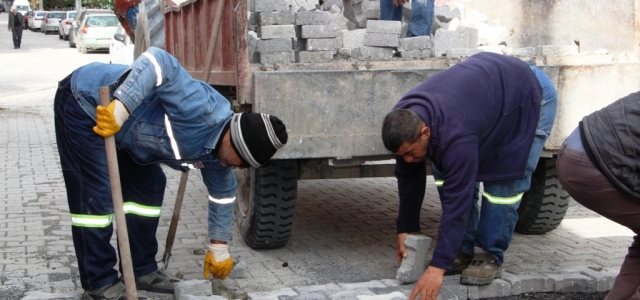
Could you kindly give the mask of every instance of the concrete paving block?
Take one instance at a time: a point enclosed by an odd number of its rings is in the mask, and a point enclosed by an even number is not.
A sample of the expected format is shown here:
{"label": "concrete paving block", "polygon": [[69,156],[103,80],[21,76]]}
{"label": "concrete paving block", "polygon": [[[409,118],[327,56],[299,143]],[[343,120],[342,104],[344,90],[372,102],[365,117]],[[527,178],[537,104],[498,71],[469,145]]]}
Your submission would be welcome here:
{"label": "concrete paving block", "polygon": [[539,45],[537,51],[538,56],[548,57],[561,56],[574,55],[579,53],[579,49],[577,45]]}
{"label": "concrete paving block", "polygon": [[273,52],[259,53],[259,62],[263,64],[286,63],[295,63],[295,59],[296,59],[294,51],[289,51],[285,52]]}
{"label": "concrete paving block", "polygon": [[399,40],[398,47],[400,52],[404,51],[419,50],[429,49],[433,47],[430,36],[420,36],[416,37],[400,38]]}
{"label": "concrete paving block", "polygon": [[380,14],[380,9],[378,8],[373,8],[371,9],[365,9],[364,11],[364,15],[367,19],[372,20],[376,20],[379,18]]}
{"label": "concrete paving block", "polygon": [[288,38],[296,38],[296,32],[295,25],[270,25],[268,26],[260,26],[259,31],[259,37],[262,39],[267,39]]}
{"label": "concrete paving block", "polygon": [[347,18],[341,14],[331,14],[330,17],[329,24],[334,26],[335,31],[342,30],[354,30],[356,25],[353,23]]}
{"label": "concrete paving block", "polygon": [[281,11],[288,11],[289,9],[289,4],[285,1],[263,0],[253,0],[254,2],[254,12],[258,12]]}
{"label": "concrete paving block", "polygon": [[467,298],[465,298],[463,299],[458,297],[456,294],[451,291],[446,287],[442,287],[438,295],[437,300],[463,300]]}
{"label": "concrete paving block", "polygon": [[401,32],[402,21],[396,21],[374,20],[369,20],[367,23],[367,33],[373,33],[394,34],[399,35]]}
{"label": "concrete paving block", "polygon": [[302,25],[301,28],[301,38],[332,38],[337,37],[337,32],[336,34],[335,26],[331,25]]}
{"label": "concrete paving block", "polygon": [[289,38],[279,38],[277,39],[262,39],[258,40],[257,45],[256,51],[261,53],[268,52],[276,52],[293,51],[293,39]]}
{"label": "concrete paving block", "polygon": [[333,14],[337,14],[342,12],[342,9],[339,7],[335,5],[332,5],[329,9],[328,11]]}
{"label": "concrete paving block", "polygon": [[602,292],[611,290],[618,274],[620,270],[614,269],[607,269],[598,271],[589,269],[590,270],[585,270],[580,272],[580,273],[593,279],[596,281],[596,292]]}
{"label": "concrete paving block", "polygon": [[460,26],[454,31],[461,37],[462,47],[460,48],[476,48],[478,45],[478,30],[479,29],[470,27]]}
{"label": "concrete paving block", "polygon": [[447,50],[451,49],[466,48],[477,48],[477,29],[473,28],[464,27],[460,27],[454,31],[449,31],[442,28],[437,30],[433,41],[434,47],[434,52],[436,57],[440,57],[446,54]]}
{"label": "concrete paving block", "polygon": [[326,11],[308,11],[304,12],[295,12],[295,25],[328,25],[330,22],[330,13]]}
{"label": "concrete paving block", "polygon": [[339,286],[333,283],[329,283],[331,284],[318,285],[302,286],[294,286],[293,289],[296,293],[300,294],[304,294],[320,292],[329,291],[335,291],[342,290]]}
{"label": "concrete paving block", "polygon": [[342,43],[341,48],[347,48],[351,49],[365,46],[364,45],[364,41],[366,32],[366,29],[358,29],[350,31],[342,30],[338,31],[338,37],[340,37]]}
{"label": "concrete paving block", "polygon": [[393,287],[398,286],[406,284],[405,283],[399,280],[395,279],[381,279],[383,280],[379,280],[388,287]]}
{"label": "concrete paving block", "polygon": [[375,293],[369,289],[348,289],[350,290],[330,291],[326,291],[324,292],[328,299],[333,300],[357,300],[356,296],[365,295],[375,295]]}
{"label": "concrete paving block", "polygon": [[413,288],[414,290],[415,284],[404,284],[403,282],[403,284],[395,286],[389,287],[383,287],[385,288],[378,287],[370,288],[374,293],[379,295],[384,294],[389,294],[396,291],[404,293],[408,291],[409,291],[409,295]]}
{"label": "concrete paving block", "polygon": [[176,299],[180,300],[182,295],[205,296],[209,296],[213,295],[212,290],[212,283],[208,280],[187,280],[178,282],[174,286],[174,295]]}
{"label": "concrete paving block", "polygon": [[233,268],[231,272],[228,276],[230,278],[246,278],[247,276],[247,267],[246,262],[242,261],[239,261]]}
{"label": "concrete paving block", "polygon": [[345,290],[354,289],[368,289],[376,287],[381,288],[387,287],[380,281],[378,280],[373,280],[371,281],[366,282],[350,283],[340,283],[338,284],[341,288]]}
{"label": "concrete paving block", "polygon": [[416,282],[424,272],[427,266],[427,253],[430,247],[432,238],[421,235],[410,235],[405,238],[404,244],[406,248],[408,256],[402,260],[402,263],[396,274],[396,279],[406,282]]}
{"label": "concrete paving block", "polygon": [[279,296],[293,296],[298,295],[297,293],[290,288],[284,288],[276,290],[265,292],[253,292],[247,293],[247,295],[249,299],[258,300],[274,300],[278,299]]}
{"label": "concrete paving block", "polygon": [[472,48],[455,48],[453,49],[448,49],[446,52],[445,56],[448,58],[462,58],[469,57],[473,55],[484,51],[482,49]]}
{"label": "concrete paving block", "polygon": [[398,34],[376,33],[368,33],[368,31],[365,35],[365,41],[364,39],[365,46],[380,47],[398,47]]}
{"label": "concrete paving block", "polygon": [[389,294],[375,295],[358,295],[356,298],[359,300],[398,300],[407,299],[409,298],[402,293],[397,291]]}
{"label": "concrete paving block", "polygon": [[402,58],[406,60],[421,59],[429,58],[433,57],[433,50],[431,49],[427,49],[425,50],[420,50],[404,51],[400,53]]}
{"label": "concrete paving block", "polygon": [[478,286],[468,286],[468,295],[469,299],[477,299],[497,297],[504,297],[511,296],[511,285],[509,282],[499,279],[495,279],[491,284]]}
{"label": "concrete paving block", "polygon": [[341,48],[339,43],[339,39],[337,38],[328,38],[326,39],[307,39],[306,42],[306,50],[309,51],[334,51],[339,48]]}
{"label": "concrete paving block", "polygon": [[49,293],[37,291],[28,291],[22,299],[23,300],[79,300],[83,297],[81,293]]}
{"label": "concrete paving block", "polygon": [[296,62],[301,63],[321,63],[331,61],[334,59],[335,50],[333,51],[300,51],[296,53]]}
{"label": "concrete paving block", "polygon": [[354,48],[351,52],[351,57],[358,59],[367,60],[388,60],[393,58],[393,49],[389,48],[373,47],[364,46],[362,47]]}
{"label": "concrete paving block", "polygon": [[293,12],[285,11],[287,12],[261,12],[253,13],[253,21],[255,25],[265,26],[272,25],[295,25],[295,16]]}
{"label": "concrete paving block", "polygon": [[535,47],[526,47],[522,48],[517,48],[512,50],[511,55],[516,56],[535,56],[537,53],[537,48]]}
{"label": "concrete paving block", "polygon": [[249,58],[252,63],[256,63],[259,61],[259,57],[256,51],[259,39],[256,32],[252,31],[248,31],[248,52]]}
{"label": "concrete paving block", "polygon": [[595,292],[596,290],[595,280],[585,275],[574,273],[563,273],[557,274],[551,273],[543,274],[552,278],[553,278],[555,282],[554,291],[562,293],[577,292]]}
{"label": "concrete paving block", "polygon": [[290,295],[283,295],[278,297],[279,300],[327,300],[328,298],[323,294],[319,292],[315,292],[317,293],[310,293],[298,295],[288,296]]}
{"label": "concrete paving block", "polygon": [[511,284],[511,291],[512,295],[518,295],[526,293],[535,292],[553,292],[555,283],[553,278],[548,277],[541,274],[533,273],[535,274],[524,274],[518,275],[505,272],[504,271],[501,279]]}
{"label": "concrete paving block", "polygon": [[468,286],[460,284],[460,275],[455,275],[453,276],[445,276],[443,282],[442,289],[446,289],[454,295],[459,299],[468,299]]}
{"label": "concrete paving block", "polygon": [[228,300],[225,298],[217,295],[207,296],[202,296],[186,295],[182,295],[180,299],[175,299],[178,300]]}

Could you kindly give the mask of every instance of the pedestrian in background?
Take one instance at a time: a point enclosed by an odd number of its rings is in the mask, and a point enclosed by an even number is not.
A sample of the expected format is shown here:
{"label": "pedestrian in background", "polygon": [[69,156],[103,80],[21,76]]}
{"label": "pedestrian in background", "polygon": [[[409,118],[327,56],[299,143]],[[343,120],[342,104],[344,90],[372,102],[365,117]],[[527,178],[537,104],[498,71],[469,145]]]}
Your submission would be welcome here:
{"label": "pedestrian in background", "polygon": [[[430,36],[431,34],[432,24],[434,16],[434,12],[435,0],[412,0],[412,8],[406,37],[425,36]],[[410,1],[408,0],[380,0],[380,20],[402,21],[403,4]]]}
{"label": "pedestrian in background", "polygon": [[16,6],[12,6],[11,12],[9,15],[8,30],[12,32],[13,43],[14,45],[14,49],[19,49],[21,44],[22,35],[24,24],[24,16],[18,12]]}
{"label": "pedestrian in background", "polygon": [[626,256],[612,289],[606,297],[605,300],[630,299],[640,299],[640,226],[640,179],[638,175],[640,168],[640,103],[640,92],[636,92],[618,100],[604,108],[585,117],[562,144],[556,163],[559,181],[574,200],[605,217],[630,229],[636,234]]}

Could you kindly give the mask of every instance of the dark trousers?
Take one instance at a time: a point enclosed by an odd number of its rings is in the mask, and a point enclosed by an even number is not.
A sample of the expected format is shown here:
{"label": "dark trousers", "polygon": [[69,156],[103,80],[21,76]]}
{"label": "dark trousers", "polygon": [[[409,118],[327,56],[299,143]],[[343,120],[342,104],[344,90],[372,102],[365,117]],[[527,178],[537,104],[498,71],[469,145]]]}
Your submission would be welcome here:
{"label": "dark trousers", "polygon": [[[113,231],[113,208],[105,148],[104,139],[91,131],[96,122],[81,108],[70,89],[70,75],[60,82],[55,98],[54,105],[56,140],[67,193],[72,222],[72,235],[77,258],[82,287],[86,290],[96,289],[113,283],[119,279],[118,272],[114,268],[118,258],[114,249],[110,243]],[[118,151],[118,160],[134,273],[137,278],[157,270],[155,256],[158,250],[156,234],[166,181],[164,173],[158,163],[143,165],[137,165],[125,151]]]}
{"label": "dark trousers", "polygon": [[22,36],[23,31],[23,27],[21,26],[14,26],[12,30],[13,41],[14,47],[20,48]]}
{"label": "dark trousers", "polygon": [[636,234],[626,256],[612,289],[605,299],[607,300],[632,299],[640,300],[640,235],[640,199],[636,199],[616,188],[607,177],[602,174],[591,161],[586,154],[575,150],[563,144],[559,153],[556,164],[558,177],[562,185],[573,199],[588,208],[613,221],[629,228]]}

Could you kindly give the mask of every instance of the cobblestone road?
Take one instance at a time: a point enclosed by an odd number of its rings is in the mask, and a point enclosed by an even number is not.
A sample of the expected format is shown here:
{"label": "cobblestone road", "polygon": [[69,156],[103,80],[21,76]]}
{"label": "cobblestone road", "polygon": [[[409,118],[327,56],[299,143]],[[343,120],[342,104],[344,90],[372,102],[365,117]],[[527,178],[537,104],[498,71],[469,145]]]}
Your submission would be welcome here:
{"label": "cobblestone road", "polygon": [[[0,299],[22,298],[27,292],[39,291],[53,293],[81,292],[70,230],[70,220],[55,142],[52,102],[56,81],[64,77],[78,61],[60,66],[48,60],[43,64],[44,72],[49,72],[48,62],[61,69],[38,77],[39,81],[30,84],[27,71],[19,71],[20,79],[13,78],[7,71],[20,66],[16,61],[31,59],[30,54],[7,54],[10,41],[5,30],[0,36],[2,74],[0,78],[0,246]],[[225,284],[249,292],[255,299],[292,288],[297,291],[316,286],[325,291],[338,284],[341,289],[358,290],[393,286],[397,266],[394,259],[395,221],[397,210],[397,190],[394,178],[371,179],[311,180],[299,182],[297,203],[293,232],[289,243],[282,249],[253,251],[244,244],[235,226],[233,230],[234,239],[230,244],[232,257],[247,263],[246,278],[228,279]],[[631,232],[571,202],[566,218],[559,228],[545,235],[529,236],[516,234],[506,256],[504,267],[513,277],[531,272],[557,274],[555,282],[561,282],[564,275],[590,267],[613,275],[617,272],[631,240]],[[193,254],[193,249],[201,249],[206,241],[207,195],[198,172],[191,172],[168,273],[180,272],[187,279],[202,279],[202,255]],[[158,234],[160,246],[157,259],[161,258],[181,173],[166,169],[168,180]],[[421,216],[422,231],[429,236],[436,237],[441,211],[434,184],[430,177]],[[57,46],[48,53],[83,56],[64,46]],[[470,297],[486,295],[462,286]],[[94,54],[90,59],[106,61],[106,54]],[[456,292],[455,278],[450,278],[451,291]],[[25,39],[34,38],[37,33],[25,32]],[[595,292],[597,280],[587,281]],[[58,43],[56,36],[47,36],[51,43]]]}

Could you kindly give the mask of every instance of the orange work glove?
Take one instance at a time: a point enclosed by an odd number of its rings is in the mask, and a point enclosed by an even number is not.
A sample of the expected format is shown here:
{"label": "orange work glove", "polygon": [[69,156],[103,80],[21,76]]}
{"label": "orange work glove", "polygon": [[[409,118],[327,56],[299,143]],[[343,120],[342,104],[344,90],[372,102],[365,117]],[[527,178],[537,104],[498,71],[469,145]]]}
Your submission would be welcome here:
{"label": "orange work glove", "polygon": [[228,276],[231,271],[233,267],[233,261],[229,254],[228,249],[228,245],[224,244],[209,244],[207,247],[208,251],[205,257],[204,264],[204,275],[205,279],[209,279],[209,276],[212,275],[216,278],[223,280]]}
{"label": "orange work glove", "polygon": [[93,131],[97,134],[103,137],[107,137],[111,136],[115,134],[120,130],[122,125],[129,117],[129,113],[126,108],[121,101],[117,100],[113,100],[107,107],[97,106],[96,111],[96,126],[93,127]]}

